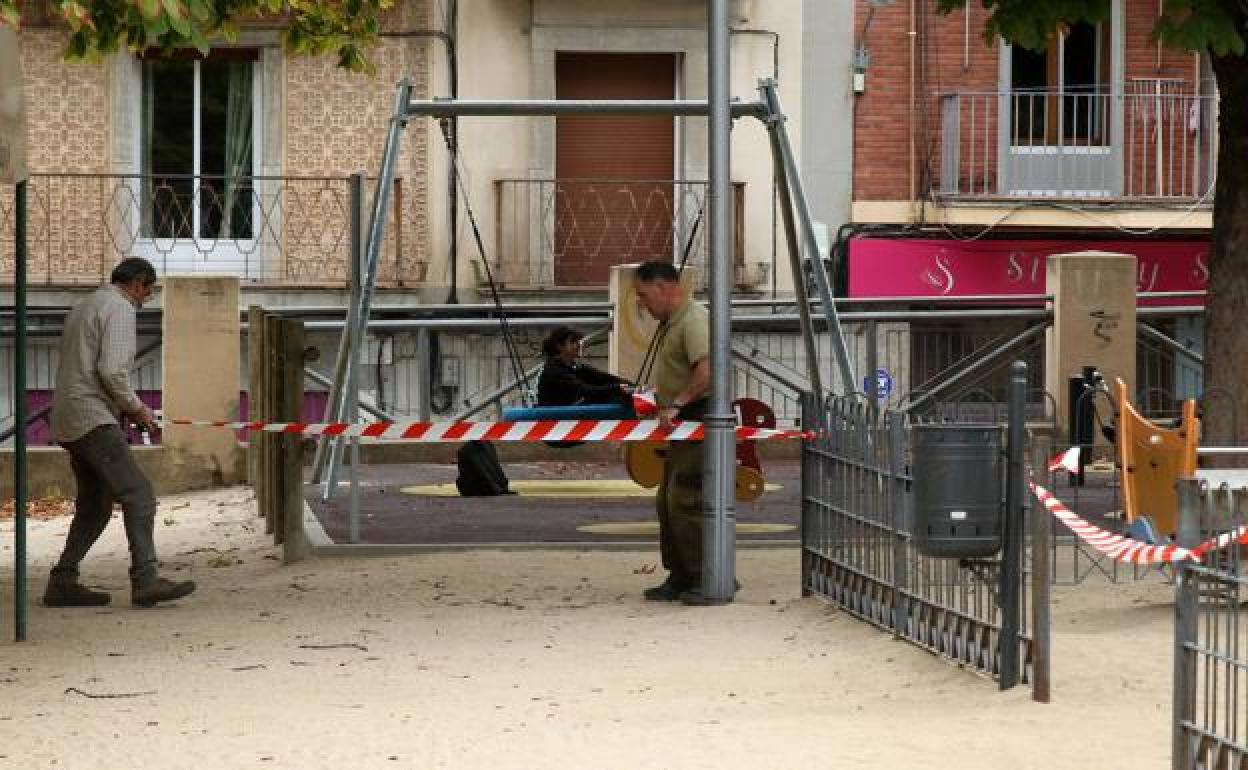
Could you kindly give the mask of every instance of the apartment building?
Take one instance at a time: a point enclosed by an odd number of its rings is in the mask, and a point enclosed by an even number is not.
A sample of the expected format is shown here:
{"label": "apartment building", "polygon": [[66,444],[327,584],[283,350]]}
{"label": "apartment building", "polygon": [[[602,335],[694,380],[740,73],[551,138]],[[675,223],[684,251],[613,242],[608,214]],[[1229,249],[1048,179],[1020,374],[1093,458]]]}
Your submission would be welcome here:
{"label": "apartment building", "polygon": [[[948,15],[938,15],[931,3],[856,1],[855,85],[852,224],[845,289],[850,296],[935,297],[1045,293],[1045,257],[1056,252],[1099,250],[1137,255],[1140,292],[1197,291],[1205,288],[1216,153],[1216,98],[1207,64],[1195,55],[1167,48],[1150,37],[1159,6],[1142,0],[1113,0],[1109,19],[1097,24],[1081,23],[1056,32],[1042,52],[984,39],[985,10],[976,2]],[[1179,317],[1160,322],[1180,340],[1199,349],[1202,335],[1199,317]],[[1191,373],[1175,372],[1140,379],[1175,388]],[[1001,330],[979,329],[972,335],[983,338]],[[1166,303],[1199,302],[1189,298]]]}

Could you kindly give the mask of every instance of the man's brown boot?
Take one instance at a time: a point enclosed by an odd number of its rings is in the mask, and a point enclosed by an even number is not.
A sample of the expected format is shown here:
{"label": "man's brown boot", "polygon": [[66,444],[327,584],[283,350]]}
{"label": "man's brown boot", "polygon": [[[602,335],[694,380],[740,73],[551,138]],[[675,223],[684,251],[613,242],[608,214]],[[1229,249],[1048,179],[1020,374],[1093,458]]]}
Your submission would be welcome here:
{"label": "man's brown boot", "polygon": [[142,584],[132,579],[132,605],[142,607],[150,607],[160,602],[171,601],[187,596],[195,590],[196,586],[195,581],[181,581],[177,582],[158,577]]}
{"label": "man's brown boot", "polygon": [[43,605],[49,607],[96,607],[109,605],[111,598],[109,593],[92,590],[81,584],[76,573],[58,571],[54,569],[49,579],[42,601]]}

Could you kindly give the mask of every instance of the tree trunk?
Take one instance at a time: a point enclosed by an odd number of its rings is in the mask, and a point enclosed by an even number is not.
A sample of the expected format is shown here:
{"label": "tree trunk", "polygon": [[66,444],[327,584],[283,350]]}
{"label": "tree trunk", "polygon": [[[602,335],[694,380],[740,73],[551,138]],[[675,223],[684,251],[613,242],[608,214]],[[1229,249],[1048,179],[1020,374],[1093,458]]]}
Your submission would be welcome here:
{"label": "tree trunk", "polygon": [[1202,444],[1242,445],[1248,438],[1248,56],[1231,55],[1211,58],[1219,92],[1219,140],[1212,238],[1209,259],[1209,281],[1205,319],[1205,394]]}

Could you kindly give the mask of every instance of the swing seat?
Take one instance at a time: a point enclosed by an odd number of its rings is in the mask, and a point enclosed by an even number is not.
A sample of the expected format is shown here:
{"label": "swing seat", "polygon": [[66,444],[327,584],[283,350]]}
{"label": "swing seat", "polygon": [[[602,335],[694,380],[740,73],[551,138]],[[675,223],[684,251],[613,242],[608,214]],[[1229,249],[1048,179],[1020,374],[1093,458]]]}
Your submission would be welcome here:
{"label": "swing seat", "polygon": [[502,415],[502,421],[576,420],[589,419],[614,420],[625,420],[636,419],[637,415],[631,407],[621,404],[586,404],[582,405],[558,406],[514,407],[504,408]]}

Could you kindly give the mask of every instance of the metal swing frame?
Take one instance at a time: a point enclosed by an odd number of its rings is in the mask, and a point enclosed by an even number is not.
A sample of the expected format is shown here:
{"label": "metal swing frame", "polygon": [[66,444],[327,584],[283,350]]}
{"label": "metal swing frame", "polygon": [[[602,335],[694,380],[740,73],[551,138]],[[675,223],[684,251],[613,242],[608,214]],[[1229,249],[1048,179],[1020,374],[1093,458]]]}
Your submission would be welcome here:
{"label": "metal swing frame", "polygon": [[[831,337],[842,394],[857,391],[855,376],[834,302],[831,283],[817,241],[809,207],[792,148],[774,79],[759,81],[759,101],[729,102],[727,72],[727,23],[722,0],[710,3],[711,79],[709,100],[411,100],[411,81],[399,82],[373,200],[363,263],[358,269],[359,281],[353,284],[346,326],[338,350],[325,420],[344,421],[355,418],[359,362],[357,353],[368,324],[401,135],[412,118],[513,117],[577,115],[654,115],[710,118],[710,178],[708,227],[711,243],[708,265],[710,292],[712,390],[706,425],[707,476],[704,515],[706,519],[702,594],[712,602],[730,601],[734,590],[735,552],[733,468],[735,419],[727,396],[731,385],[731,266],[728,248],[731,212],[728,204],[730,125],[732,118],[751,117],[761,121],[769,134],[790,261],[810,381],[815,398],[821,399],[824,392],[803,266],[808,264]],[[322,439],[314,464],[313,482],[324,478],[324,493],[327,498],[335,489],[344,443]]]}

